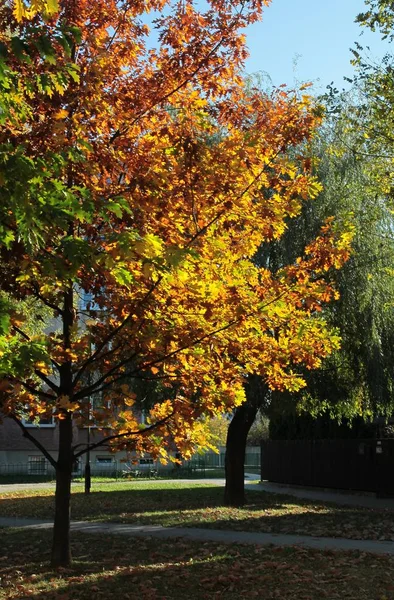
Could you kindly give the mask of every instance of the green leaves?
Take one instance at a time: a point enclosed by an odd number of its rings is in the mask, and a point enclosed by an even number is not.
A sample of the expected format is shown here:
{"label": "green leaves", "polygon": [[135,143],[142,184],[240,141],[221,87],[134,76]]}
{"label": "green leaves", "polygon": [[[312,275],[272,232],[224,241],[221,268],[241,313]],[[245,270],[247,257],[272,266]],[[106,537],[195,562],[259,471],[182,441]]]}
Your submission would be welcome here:
{"label": "green leaves", "polygon": [[38,13],[42,13],[42,17],[49,17],[55,14],[59,11],[59,0],[27,0],[26,4],[24,0],[12,0],[12,4],[14,5],[13,10],[17,22],[32,18]]}
{"label": "green leaves", "polygon": [[5,306],[1,301],[0,304],[0,336],[4,335],[9,333],[9,332],[11,321],[10,315],[8,311],[8,306]]}
{"label": "green leaves", "polygon": [[8,144],[3,144],[0,148],[0,177],[2,181],[0,192],[1,207],[0,212],[0,243],[8,247],[14,238],[14,231],[16,226],[19,235],[29,249],[44,244],[47,235],[53,236],[55,232],[51,228],[53,223],[57,224],[59,234],[66,229],[70,216],[81,222],[89,222],[93,217],[93,208],[89,195],[84,189],[77,186],[71,189],[67,186],[60,175],[66,160],[60,155],[48,154],[44,159],[38,156],[35,160],[26,154],[25,147],[21,146],[13,148]]}
{"label": "green leaves", "polygon": [[132,211],[127,201],[124,197],[119,196],[113,199],[108,200],[105,204],[105,208],[111,213],[115,214],[120,220],[124,214],[132,215]]}
{"label": "green leaves", "polygon": [[22,39],[17,36],[11,36],[11,49],[13,53],[17,59],[23,62],[32,63],[29,55],[29,50],[28,46]]}
{"label": "green leaves", "polygon": [[133,281],[133,276],[127,268],[121,266],[117,266],[112,269],[112,274],[114,277],[117,283],[121,284],[120,285],[128,287]]}
{"label": "green leaves", "polygon": [[44,60],[50,64],[56,64],[57,61],[56,56],[56,52],[51,42],[49,37],[45,35],[41,35],[35,42],[35,44],[40,54]]}
{"label": "green leaves", "polygon": [[392,41],[393,37],[394,16],[393,3],[389,0],[366,0],[365,3],[369,6],[369,10],[359,14],[356,19],[356,22],[360,23],[361,25],[369,27],[373,31],[380,30],[382,34],[383,40],[389,37]]}
{"label": "green leaves", "polygon": [[38,337],[29,341],[19,339],[15,337],[10,341],[5,342],[0,335],[0,377],[11,376],[24,377],[28,374],[31,376],[32,371],[37,363],[44,365],[48,364],[47,343],[44,337]]}

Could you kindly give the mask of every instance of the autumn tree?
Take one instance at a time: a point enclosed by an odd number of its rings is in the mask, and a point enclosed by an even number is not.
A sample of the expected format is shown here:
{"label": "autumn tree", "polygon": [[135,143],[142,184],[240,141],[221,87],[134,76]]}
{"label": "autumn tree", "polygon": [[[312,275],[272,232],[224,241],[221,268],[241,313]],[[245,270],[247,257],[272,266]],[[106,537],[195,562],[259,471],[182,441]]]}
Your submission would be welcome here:
{"label": "autumn tree", "polygon": [[[192,2],[108,0],[61,0],[57,11],[23,12],[20,2],[3,4],[0,10],[2,59],[12,78],[22,83],[11,90],[10,102],[18,93],[25,110],[9,109],[1,131],[1,288],[10,301],[2,303],[0,349],[1,407],[56,469],[55,515],[52,565],[67,565],[71,561],[69,540],[71,471],[74,460],[102,444],[148,452],[164,460],[169,456],[166,447],[173,442],[186,458],[198,444],[207,445],[202,418],[227,412],[244,401],[243,379],[249,374],[261,374],[269,387],[295,390],[304,385],[297,366],[318,367],[322,358],[338,346],[338,337],[318,315],[321,305],[337,295],[324,276],[330,267],[339,268],[347,258],[351,232],[338,232],[328,222],[297,261],[275,272],[251,261],[262,241],[278,239],[284,232],[286,217],[297,215],[303,202],[317,195],[320,188],[302,151],[292,160],[287,150],[298,147],[312,136],[319,119],[308,96],[280,90],[269,95],[244,90],[241,71],[246,54],[243,28],[260,18],[265,1],[211,0],[202,12]],[[23,415],[35,419],[52,410],[59,427],[59,452],[55,460],[22,423]],[[150,408],[146,426],[140,424],[134,411],[133,380],[160,381],[166,393]],[[45,332],[30,334],[17,302],[30,299],[52,310],[53,326]],[[73,426],[86,423],[86,414],[105,431],[102,440],[81,448],[73,445]],[[150,43],[147,12],[153,11],[154,44]],[[91,409],[90,396],[101,395],[101,406]]]}

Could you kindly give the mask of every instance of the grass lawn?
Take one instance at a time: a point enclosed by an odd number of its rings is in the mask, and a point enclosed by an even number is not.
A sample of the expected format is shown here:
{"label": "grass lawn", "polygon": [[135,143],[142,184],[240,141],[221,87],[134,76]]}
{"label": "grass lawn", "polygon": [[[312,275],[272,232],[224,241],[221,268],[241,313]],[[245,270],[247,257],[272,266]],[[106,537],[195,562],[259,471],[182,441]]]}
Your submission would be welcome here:
{"label": "grass lawn", "polygon": [[[345,537],[353,539],[394,540],[394,511],[341,506],[252,490],[248,493],[246,506],[240,509],[223,506],[223,488],[208,484],[199,485],[188,483],[156,482],[126,482],[107,484],[94,484],[91,496],[84,496],[81,486],[74,486],[72,502],[72,518],[76,520],[107,521],[137,524],[159,524],[165,526],[203,527],[243,531],[289,533],[335,537]],[[5,493],[0,496],[0,516],[52,518],[54,501],[54,488],[46,490],[40,489]]]}
{"label": "grass lawn", "polygon": [[0,599],[49,600],[85,600],[114,598],[148,600],[195,600],[212,599],[241,600],[245,598],[296,600],[346,599],[351,600],[394,600],[394,558],[353,552],[343,553],[292,548],[258,548],[253,546],[227,545],[212,543],[185,542],[180,540],[136,539],[119,536],[73,534],[73,549],[74,563],[72,568],[52,570],[48,567],[51,533],[47,531],[28,531],[6,529],[1,531],[0,568]]}

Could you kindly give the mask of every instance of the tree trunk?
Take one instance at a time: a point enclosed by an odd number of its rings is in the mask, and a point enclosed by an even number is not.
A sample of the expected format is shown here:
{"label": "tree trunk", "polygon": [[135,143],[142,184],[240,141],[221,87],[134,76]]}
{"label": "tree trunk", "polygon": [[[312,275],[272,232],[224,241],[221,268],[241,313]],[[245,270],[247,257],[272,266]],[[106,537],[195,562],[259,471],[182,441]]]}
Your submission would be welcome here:
{"label": "tree trunk", "polygon": [[55,567],[62,566],[68,566],[71,562],[70,535],[70,512],[71,490],[71,483],[73,459],[72,446],[72,419],[70,414],[67,414],[66,418],[59,420],[59,450],[58,465],[56,473],[55,516],[53,534],[53,540],[51,560],[51,565]]}
{"label": "tree trunk", "polygon": [[250,376],[245,386],[246,400],[241,406],[237,408],[228,430],[226,444],[225,467],[225,475],[226,479],[224,501],[226,505],[238,507],[243,506],[245,502],[244,483],[244,466],[247,436],[259,409],[262,405],[267,392],[267,387],[258,376]]}

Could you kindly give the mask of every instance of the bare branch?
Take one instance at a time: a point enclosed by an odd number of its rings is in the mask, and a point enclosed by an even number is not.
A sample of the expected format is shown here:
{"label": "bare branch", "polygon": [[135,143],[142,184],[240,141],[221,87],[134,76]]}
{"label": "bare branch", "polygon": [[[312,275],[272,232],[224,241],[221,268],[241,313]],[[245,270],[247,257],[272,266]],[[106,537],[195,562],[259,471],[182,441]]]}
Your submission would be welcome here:
{"label": "bare branch", "polygon": [[28,430],[18,418],[14,415],[8,416],[19,426],[22,431],[22,436],[30,440],[42,453],[45,457],[56,470],[57,468],[57,462],[49,453],[45,448]]}
{"label": "bare branch", "polygon": [[93,363],[105,346],[112,341],[112,340],[119,332],[123,330],[126,325],[131,321],[133,312],[136,308],[146,302],[160,283],[163,277],[159,277],[157,281],[150,287],[148,291],[145,295],[130,312],[126,318],[114,329],[110,332],[98,346],[91,356],[87,359],[78,372],[74,378],[73,387],[76,385],[89,365]]}
{"label": "bare branch", "polygon": [[140,435],[146,435],[146,433],[151,431],[166,423],[173,415],[175,413],[171,413],[171,414],[167,416],[153,424],[141,430],[127,432],[120,434],[115,434],[104,438],[98,442],[92,444],[86,445],[85,449],[80,451],[73,455],[75,459],[81,456],[87,452],[92,450],[98,447],[105,445],[110,441],[117,439],[121,439],[129,436]]}
{"label": "bare branch", "polygon": [[18,333],[25,339],[28,341],[30,341],[31,338],[24,332],[18,327],[15,325],[13,325],[13,329]]}
{"label": "bare branch", "polygon": [[59,315],[63,315],[63,310],[59,307],[45,298],[42,294],[39,293],[37,286],[35,286],[29,289],[32,291],[36,298],[37,298],[44,304],[49,308],[59,313]]}
{"label": "bare branch", "polygon": [[35,370],[35,374],[43,381],[45,382],[47,386],[51,389],[57,394],[59,393],[59,386],[58,386],[51,381],[46,375],[39,370]]}

